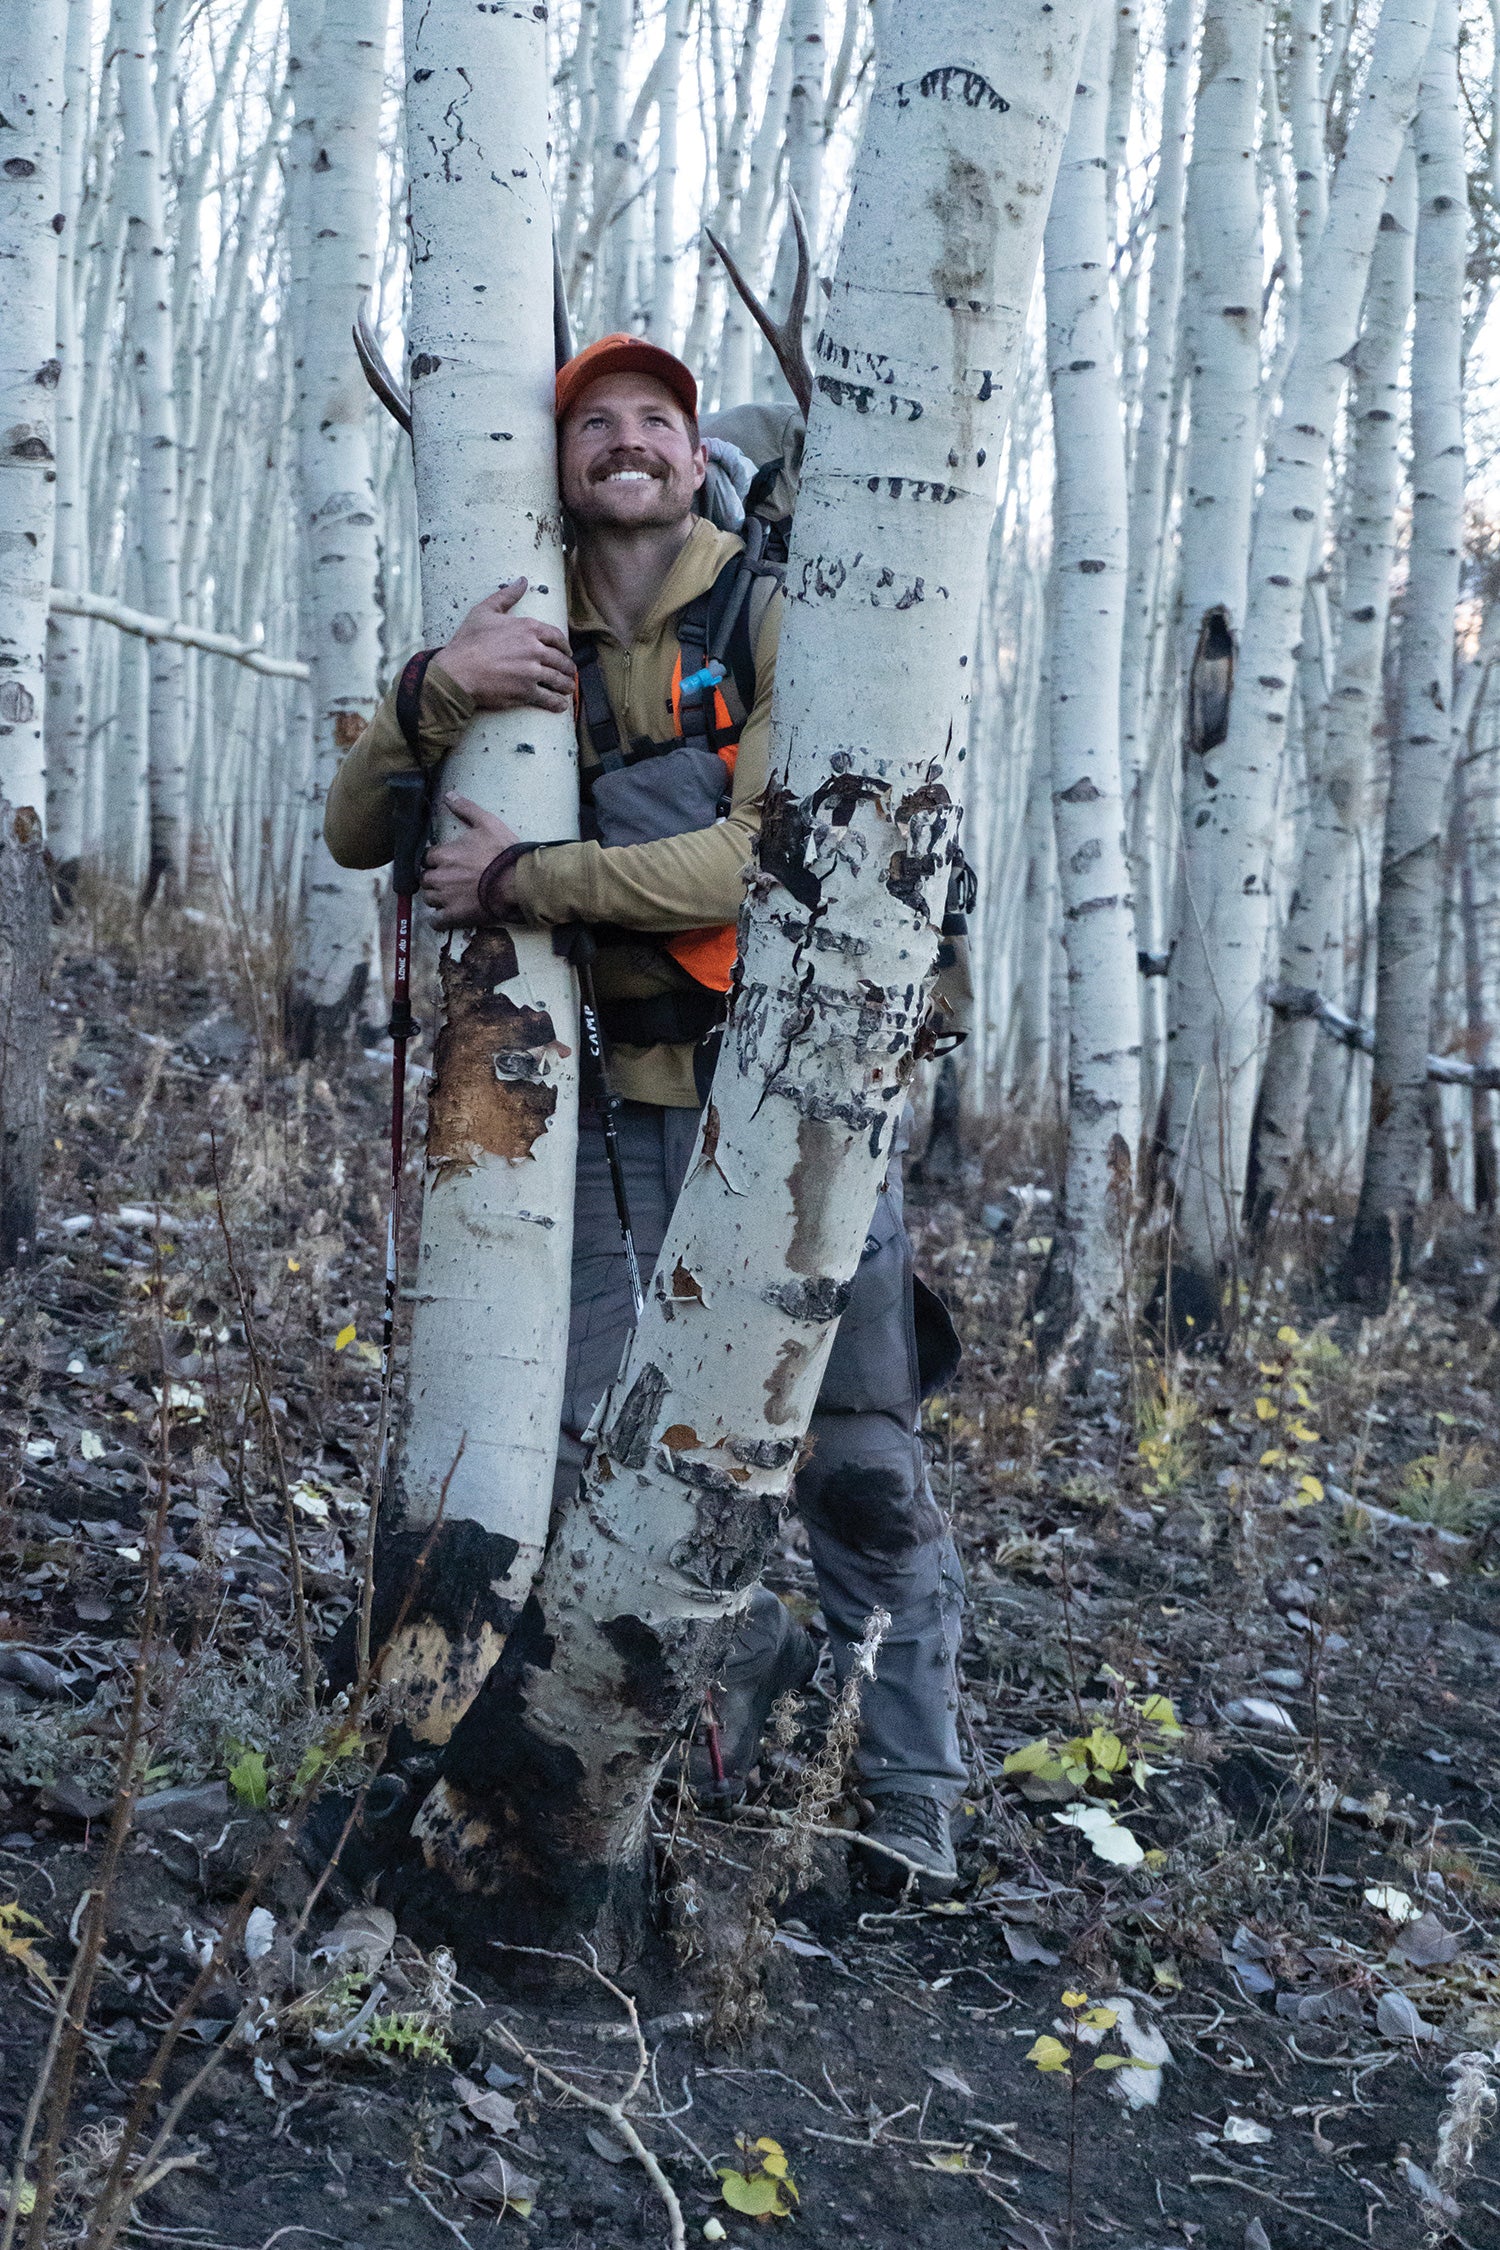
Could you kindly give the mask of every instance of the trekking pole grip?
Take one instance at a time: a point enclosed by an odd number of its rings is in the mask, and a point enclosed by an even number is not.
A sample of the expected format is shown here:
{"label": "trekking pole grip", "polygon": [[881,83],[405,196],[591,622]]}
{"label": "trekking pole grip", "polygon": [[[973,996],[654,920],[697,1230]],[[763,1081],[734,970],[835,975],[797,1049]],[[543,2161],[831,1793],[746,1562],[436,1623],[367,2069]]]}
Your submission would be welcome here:
{"label": "trekking pole grip", "polygon": [[398,897],[412,898],[420,888],[422,855],[426,841],[428,822],[427,780],[423,774],[398,771],[387,778],[394,844],[392,874],[393,888]]}

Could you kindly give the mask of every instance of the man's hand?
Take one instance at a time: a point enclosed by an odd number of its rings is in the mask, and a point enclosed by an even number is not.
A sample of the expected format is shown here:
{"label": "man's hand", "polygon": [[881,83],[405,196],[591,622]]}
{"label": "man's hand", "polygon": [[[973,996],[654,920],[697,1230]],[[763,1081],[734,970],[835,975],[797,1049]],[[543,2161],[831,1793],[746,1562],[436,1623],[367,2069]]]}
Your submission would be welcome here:
{"label": "man's hand", "polygon": [[533,708],[560,713],[571,707],[575,671],[567,636],[557,627],[536,619],[512,615],[529,582],[523,575],[474,606],[448,644],[437,652],[438,660],[457,684],[471,695],[481,710]]}
{"label": "man's hand", "polygon": [[465,797],[448,793],[443,800],[447,808],[463,825],[463,833],[451,841],[428,848],[425,858],[421,896],[433,911],[433,925],[437,930],[471,927],[482,920],[477,887],[486,868],[505,849],[520,840],[513,829],[497,816],[487,812]]}

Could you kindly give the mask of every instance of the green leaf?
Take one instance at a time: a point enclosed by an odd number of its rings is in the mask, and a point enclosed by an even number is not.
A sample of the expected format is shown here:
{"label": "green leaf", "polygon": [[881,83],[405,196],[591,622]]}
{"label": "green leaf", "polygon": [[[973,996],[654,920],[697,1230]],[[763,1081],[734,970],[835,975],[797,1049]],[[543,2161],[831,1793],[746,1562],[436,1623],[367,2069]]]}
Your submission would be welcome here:
{"label": "green leaf", "polygon": [[753,2216],[781,2215],[781,2182],[763,2173],[750,2177],[732,2169],[719,2172],[723,2199],[730,2208],[744,2215]]}
{"label": "green leaf", "polygon": [[1036,1774],[1055,1777],[1060,1771],[1059,1761],[1048,1738],[1044,1737],[1008,1754],[1003,1763],[1003,1771],[1006,1775],[1019,1774]]}
{"label": "green leaf", "polygon": [[1050,2035],[1041,2035],[1024,2057],[1043,2073],[1064,2071],[1068,2068],[1069,2056],[1067,2047],[1058,2039]]}
{"label": "green leaf", "polygon": [[1109,2053],[1104,2053],[1094,2058],[1092,2068],[1107,2071],[1125,2067],[1151,2068],[1155,2067],[1134,2057]]}
{"label": "green leaf", "polygon": [[236,1747],[238,1753],[228,1769],[229,1784],[239,1802],[250,1810],[264,1809],[269,1802],[269,1782],[264,1752],[241,1745]]}

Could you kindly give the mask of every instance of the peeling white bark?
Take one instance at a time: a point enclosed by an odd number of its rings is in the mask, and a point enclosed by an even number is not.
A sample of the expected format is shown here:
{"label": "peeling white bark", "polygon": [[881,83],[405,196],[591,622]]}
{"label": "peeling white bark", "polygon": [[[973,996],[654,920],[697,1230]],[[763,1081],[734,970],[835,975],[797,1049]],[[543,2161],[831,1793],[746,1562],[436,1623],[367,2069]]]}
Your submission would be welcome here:
{"label": "peeling white bark", "polygon": [[1003,430],[1087,12],[1084,0],[975,7],[972,0],[894,0],[814,364],[817,380],[790,570],[759,878],[741,921],[740,980],[704,1130],[579,1502],[560,1511],[532,1611],[450,1751],[455,1761],[417,1821],[431,1863],[481,1887],[485,1914],[572,1920],[603,1905],[611,1871],[637,1852],[655,1771],[695,1704],[772,1538],[905,1099],[948,877],[971,658]]}
{"label": "peeling white bark", "polygon": [[[457,939],[446,951],[450,1002],[430,1111],[427,1180],[397,1494],[407,1520],[429,1522],[460,1447],[445,1513],[517,1542],[506,1591],[523,1595],[546,1535],[566,1355],[579,1043],[571,975],[544,932]],[[545,23],[529,11],[478,14],[461,0],[437,0],[406,13],[407,160],[411,189],[412,301],[409,337],[425,642],[443,644],[472,604],[520,571],[532,582],[525,608],[566,626],[553,415],[552,270]],[[443,785],[500,814],[525,836],[562,840],[578,832],[576,745],[571,716],[521,711],[480,717],[446,766]],[[499,105],[483,89],[506,88]]]}

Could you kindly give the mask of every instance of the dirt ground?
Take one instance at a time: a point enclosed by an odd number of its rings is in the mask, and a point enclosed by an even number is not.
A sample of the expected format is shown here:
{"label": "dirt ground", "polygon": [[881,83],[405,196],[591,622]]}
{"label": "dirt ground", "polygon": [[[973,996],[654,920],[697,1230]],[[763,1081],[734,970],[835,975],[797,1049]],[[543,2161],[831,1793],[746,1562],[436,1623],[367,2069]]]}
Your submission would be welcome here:
{"label": "dirt ground", "polygon": [[[1038,1365],[1031,1294],[1049,1245],[1040,1174],[992,1150],[981,1178],[912,1194],[921,1261],[965,1333],[965,1369],[929,1412],[934,1489],[954,1510],[970,1585],[964,1676],[974,1792],[961,1817],[962,1889],[937,1909],[868,1889],[839,1832],[857,1816],[847,1799],[808,1831],[806,1778],[829,1720],[822,1674],[744,1808],[726,1822],[662,1793],[663,1942],[638,1976],[643,2072],[622,2002],[580,1966],[430,1958],[354,1896],[285,1857],[200,1995],[148,2113],[215,2061],[157,2157],[179,2160],[134,2203],[130,2238],[190,2250],[262,2250],[278,2240],[370,2246],[666,2243],[667,2202],[607,2109],[637,2079],[626,2113],[697,2240],[1052,2250],[1096,2238],[1124,2250],[1500,2244],[1500,2133],[1444,2167],[1439,2121],[1500,2080],[1500,1642],[1494,1234],[1443,1214],[1413,1287],[1376,1319],[1337,1303],[1328,1280],[1340,1228],[1311,1216],[1249,1278],[1232,1347],[1163,1366],[1146,1342],[1120,1381],[1072,1392]],[[98,1882],[136,1658],[150,1525],[166,1477],[162,1646],[148,1668],[142,1806],[107,1901],[108,1934],[58,2162],[57,2242],[87,2239],[133,2092],[325,1733],[302,1696],[284,1507],[298,1524],[310,1639],[329,1639],[357,1591],[377,1405],[386,1060],[379,1041],[335,1076],[284,1062],[260,965],[200,924],[146,950],[99,924],[69,934],[56,969],[51,1161],[34,1273],[0,1304],[0,1537],[0,2120],[14,2149],[90,1885]],[[771,1578],[816,1628],[816,1591],[794,1520]]]}

